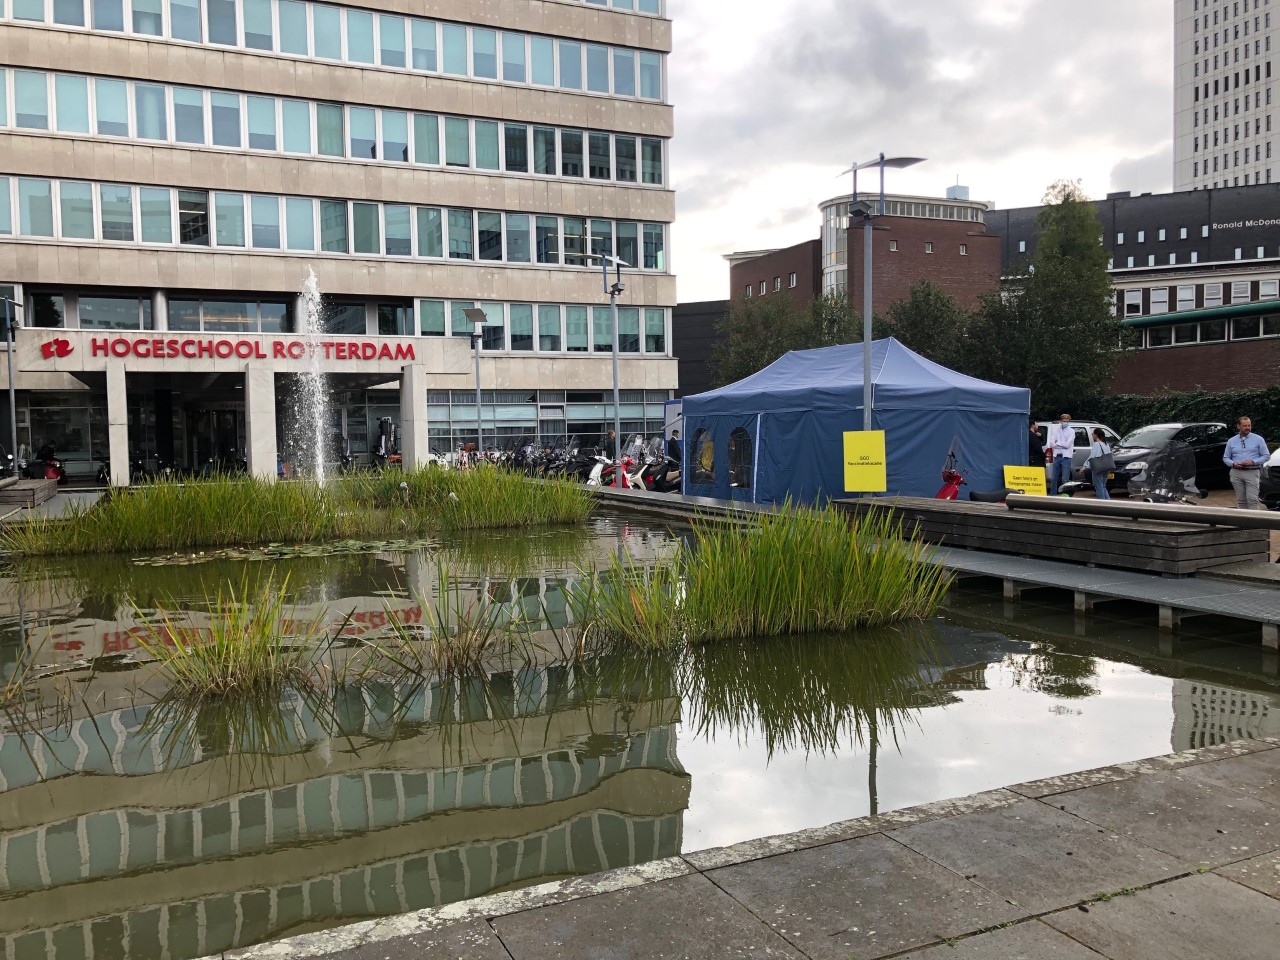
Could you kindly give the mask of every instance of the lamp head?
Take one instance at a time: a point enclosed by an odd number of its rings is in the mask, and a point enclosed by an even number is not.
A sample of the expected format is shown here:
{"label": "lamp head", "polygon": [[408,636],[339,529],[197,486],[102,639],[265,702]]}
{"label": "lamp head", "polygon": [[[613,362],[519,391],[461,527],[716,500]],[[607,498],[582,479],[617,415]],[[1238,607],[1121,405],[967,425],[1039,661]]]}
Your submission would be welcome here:
{"label": "lamp head", "polygon": [[473,326],[473,336],[478,337],[483,336],[483,327],[485,326],[487,319],[484,311],[478,308],[464,308],[463,313],[466,318]]}

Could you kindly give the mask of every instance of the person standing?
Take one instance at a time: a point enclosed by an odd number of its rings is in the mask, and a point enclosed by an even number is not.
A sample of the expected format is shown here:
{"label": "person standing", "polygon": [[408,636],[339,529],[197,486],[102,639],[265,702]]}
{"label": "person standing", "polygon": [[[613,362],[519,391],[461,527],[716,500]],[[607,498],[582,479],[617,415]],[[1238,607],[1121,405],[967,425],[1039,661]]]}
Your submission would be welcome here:
{"label": "person standing", "polygon": [[1059,421],[1049,432],[1048,443],[1052,453],[1052,461],[1049,478],[1049,496],[1058,496],[1059,485],[1070,481],[1075,441],[1075,430],[1070,424],[1071,418],[1069,414],[1063,413]]}
{"label": "person standing", "polygon": [[1115,464],[1110,447],[1101,428],[1095,428],[1092,432],[1092,442],[1089,455],[1083,469],[1088,471],[1093,485],[1096,497],[1102,500],[1111,500],[1106,486],[1109,475]]}
{"label": "person standing", "polygon": [[1238,509],[1259,509],[1260,468],[1269,460],[1270,452],[1263,437],[1252,432],[1251,418],[1243,415],[1237,422],[1238,434],[1229,439],[1223,457],[1224,462],[1230,469],[1230,479],[1236,493]]}
{"label": "person standing", "polygon": [[602,445],[604,454],[611,462],[617,459],[617,441],[614,429],[609,429]]}
{"label": "person standing", "polygon": [[682,451],[679,430],[672,430],[671,435],[667,442],[666,449],[666,456],[678,463],[682,462]]}
{"label": "person standing", "polygon": [[1038,424],[1033,416],[1030,421],[1028,441],[1028,466],[1044,468],[1046,464],[1045,445],[1044,441],[1040,434]]}

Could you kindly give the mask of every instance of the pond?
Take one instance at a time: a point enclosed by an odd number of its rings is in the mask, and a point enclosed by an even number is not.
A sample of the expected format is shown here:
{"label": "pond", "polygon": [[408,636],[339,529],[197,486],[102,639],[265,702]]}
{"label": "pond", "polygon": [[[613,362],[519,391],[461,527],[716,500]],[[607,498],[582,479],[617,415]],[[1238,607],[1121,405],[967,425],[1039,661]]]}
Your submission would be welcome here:
{"label": "pond", "polygon": [[329,612],[350,644],[381,635],[390,613],[412,621],[437,595],[441,556],[469,590],[563,639],[574,635],[565,597],[584,574],[622,551],[650,564],[672,556],[679,532],[607,515],[572,533],[356,547],[326,557],[311,549],[265,561],[232,557],[110,558],[15,567],[0,575],[0,681],[30,658],[42,666],[38,701],[0,716],[0,956],[19,958],[189,958],[298,933],[990,789],[1016,782],[1255,735],[1280,735],[1280,684],[1254,635],[1220,635],[1216,623],[1171,645],[1140,608],[1077,622],[1067,597],[1007,606],[996,590],[955,589],[941,615],[928,623],[855,635],[707,646],[675,655],[595,651],[563,658],[550,649],[482,672],[441,677],[341,674],[330,697],[298,691],[272,701],[197,708],[175,701],[139,655],[137,637],[151,607],[178,606],[197,623],[218,583],[244,581],[246,568],[287,577],[292,602],[309,617]]}

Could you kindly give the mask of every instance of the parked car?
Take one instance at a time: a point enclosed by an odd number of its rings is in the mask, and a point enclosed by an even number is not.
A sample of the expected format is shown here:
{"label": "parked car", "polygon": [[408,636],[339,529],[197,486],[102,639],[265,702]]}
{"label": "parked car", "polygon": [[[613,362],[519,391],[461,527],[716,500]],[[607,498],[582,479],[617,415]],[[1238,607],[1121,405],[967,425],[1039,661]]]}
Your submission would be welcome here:
{"label": "parked car", "polygon": [[1138,492],[1143,488],[1148,459],[1172,442],[1186,443],[1192,450],[1196,461],[1196,486],[1203,490],[1229,484],[1228,469],[1222,460],[1226,444],[1231,434],[1225,423],[1169,423],[1148,425],[1126,435],[1113,449],[1116,468],[1108,487],[1128,487],[1132,483]]}
{"label": "parked car", "polygon": [[[1083,466],[1086,459],[1088,459],[1092,441],[1092,431],[1096,428],[1102,429],[1108,443],[1114,447],[1121,439],[1109,426],[1091,421],[1072,421],[1071,425],[1075,431],[1075,439],[1072,468],[1072,479],[1076,479],[1076,471]],[[1059,421],[1037,421],[1037,428],[1048,449],[1048,431]]]}
{"label": "parked car", "polygon": [[1266,508],[1272,510],[1280,509],[1280,447],[1277,448],[1260,470],[1260,485],[1259,498]]}

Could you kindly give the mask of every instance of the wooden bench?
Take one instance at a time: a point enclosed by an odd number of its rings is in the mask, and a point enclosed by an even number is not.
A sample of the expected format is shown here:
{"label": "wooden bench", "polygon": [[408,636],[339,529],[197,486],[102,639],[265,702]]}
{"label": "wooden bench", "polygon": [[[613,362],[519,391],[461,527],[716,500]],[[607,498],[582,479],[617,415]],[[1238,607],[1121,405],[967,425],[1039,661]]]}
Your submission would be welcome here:
{"label": "wooden bench", "polygon": [[57,491],[57,480],[19,480],[0,486],[0,506],[22,507],[30,508],[53,497]]}
{"label": "wooden bench", "polygon": [[[1267,561],[1269,554],[1268,530],[1188,522],[1201,507],[1162,507],[1160,518],[1123,516],[1118,510],[1099,515],[1084,511],[1011,509],[1005,505],[906,497],[835,500],[831,506],[858,515],[871,511],[894,510],[902,520],[906,534],[947,546],[1175,576],[1187,576],[1205,568],[1244,561]],[[1011,501],[1035,500],[1061,502],[1067,498],[1015,497]],[[1100,507],[1106,504],[1080,500]]]}

